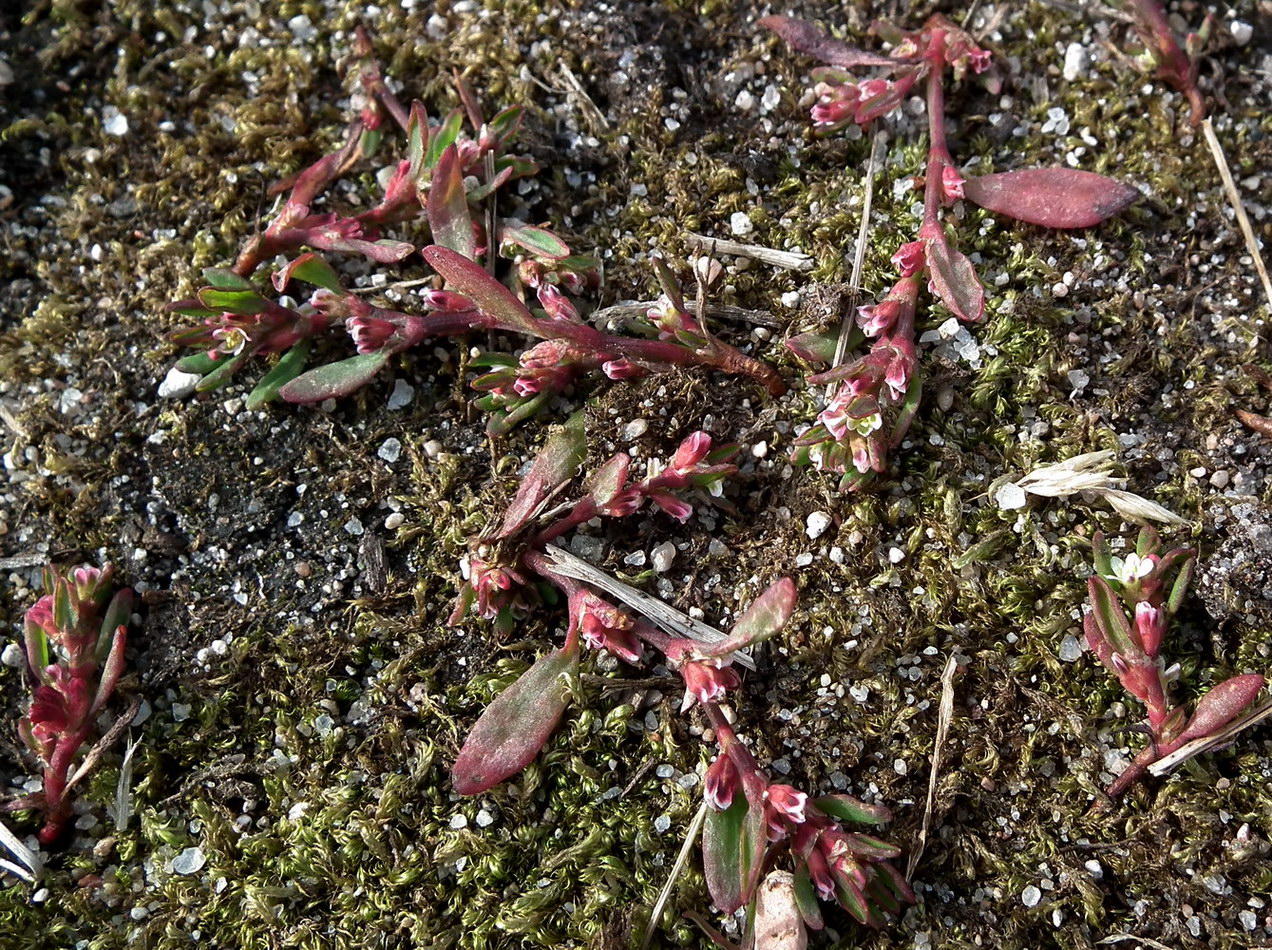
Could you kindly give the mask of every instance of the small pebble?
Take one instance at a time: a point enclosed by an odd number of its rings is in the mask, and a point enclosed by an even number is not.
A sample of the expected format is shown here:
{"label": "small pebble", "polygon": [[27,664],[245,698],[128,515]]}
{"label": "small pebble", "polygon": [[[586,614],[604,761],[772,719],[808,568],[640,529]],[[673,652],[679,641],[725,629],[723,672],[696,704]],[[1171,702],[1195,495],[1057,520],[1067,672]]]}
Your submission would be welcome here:
{"label": "small pebble", "polygon": [[676,552],[675,546],[670,542],[665,542],[651,551],[651,559],[654,570],[659,573],[665,573],[670,570],[675,558]]}
{"label": "small pebble", "polygon": [[121,137],[127,134],[129,130],[129,123],[127,117],[114,106],[108,105],[102,110],[102,127],[106,134],[117,137]]}
{"label": "small pebble", "polygon": [[1229,28],[1235,42],[1240,46],[1244,46],[1248,44],[1252,38],[1254,32],[1252,25],[1243,21],[1233,21]]}
{"label": "small pebble", "polygon": [[624,426],[622,432],[622,436],[625,441],[633,441],[641,437],[648,429],[648,422],[644,419],[634,419]]}
{"label": "small pebble", "polygon": [[6,666],[17,668],[22,666],[25,661],[24,650],[15,642],[9,642],[0,655],[0,661]]}
{"label": "small pebble", "polygon": [[1031,908],[1037,905],[1041,900],[1042,894],[1039,888],[1033,885],[1029,885],[1022,890],[1021,897],[1022,903],[1027,907]]}
{"label": "small pebble", "polygon": [[200,848],[194,847],[185,849],[172,859],[172,871],[176,874],[188,875],[196,873],[202,869],[206,862],[206,857]]}
{"label": "small pebble", "polygon": [[415,392],[414,388],[404,380],[398,378],[394,384],[394,388],[387,402],[387,409],[392,410],[400,410],[409,405],[414,398]]}
{"label": "small pebble", "polygon": [[1001,510],[1013,510],[1023,508],[1027,499],[1026,492],[1018,485],[1014,483],[1008,483],[996,489],[995,502]]}
{"label": "small pebble", "polygon": [[821,511],[815,511],[808,515],[806,523],[806,533],[809,538],[815,540],[823,534],[832,523],[832,518],[827,512]]}
{"label": "small pebble", "polygon": [[184,398],[194,392],[197,383],[203,377],[199,374],[183,372],[174,366],[159,385],[158,390],[159,397],[177,399]]}
{"label": "small pebble", "polygon": [[1063,76],[1065,80],[1071,82],[1086,75],[1090,64],[1090,57],[1085,47],[1079,43],[1074,42],[1069,44],[1066,49],[1063,67]]}
{"label": "small pebble", "polygon": [[402,447],[400,440],[394,437],[390,437],[380,446],[377,452],[378,457],[386,462],[393,463],[397,461],[400,456]]}
{"label": "small pebble", "polygon": [[730,222],[730,227],[733,234],[740,237],[750,235],[754,229],[754,224],[745,212],[735,212],[731,215]]}
{"label": "small pebble", "polygon": [[1061,660],[1065,662],[1072,662],[1080,658],[1082,651],[1082,646],[1080,641],[1075,637],[1071,635],[1066,635],[1061,642],[1058,653]]}
{"label": "small pebble", "polygon": [[392,512],[385,520],[384,525],[387,530],[394,530],[402,525],[405,519],[401,512]]}
{"label": "small pebble", "polygon": [[344,531],[349,534],[355,536],[359,536],[363,534],[365,529],[361,521],[357,517],[352,517],[343,526]]}

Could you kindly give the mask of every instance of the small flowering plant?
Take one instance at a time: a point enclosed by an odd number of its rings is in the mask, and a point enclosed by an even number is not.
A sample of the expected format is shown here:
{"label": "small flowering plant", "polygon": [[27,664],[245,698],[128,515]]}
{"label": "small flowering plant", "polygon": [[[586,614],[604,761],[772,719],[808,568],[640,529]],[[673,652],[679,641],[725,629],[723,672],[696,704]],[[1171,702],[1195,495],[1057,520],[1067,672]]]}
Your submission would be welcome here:
{"label": "small flowering plant", "polygon": [[[1092,227],[1126,207],[1139,192],[1104,176],[1067,168],[1029,169],[965,178],[946,145],[944,76],[951,70],[956,80],[976,75],[992,89],[999,88],[989,52],[980,48],[969,34],[937,14],[920,29],[911,32],[877,21],[870,29],[893,47],[886,56],[857,49],[829,36],[805,21],[775,15],[759,20],[795,48],[830,64],[813,72],[817,100],[811,112],[817,131],[828,134],[851,123],[865,125],[892,112],[916,89],[925,87],[929,134],[922,223],[914,239],[900,245],[892,257],[899,278],[878,302],[859,308],[852,343],[870,342],[867,353],[809,378],[810,383],[839,385],[814,425],[797,439],[793,461],[840,475],[842,488],[856,490],[887,469],[887,452],[900,444],[917,410],[922,390],[915,335],[916,313],[923,284],[957,319],[974,324],[985,317],[985,292],[970,259],[955,247],[942,221],[942,209],[962,199],[1027,223],[1054,228]],[[815,363],[834,363],[837,332],[800,334],[787,342],[799,357]],[[854,75],[865,68],[880,71],[880,77],[857,80]]]}
{"label": "small flowering plant", "polygon": [[798,592],[789,577],[776,581],[753,602],[727,635],[713,642],[664,629],[640,613],[617,606],[564,570],[548,545],[578,525],[597,517],[622,517],[635,513],[648,501],[676,519],[685,521],[694,510],[683,494],[688,490],[707,498],[722,494],[722,480],[737,469],[729,462],[737,447],[713,449],[710,437],[700,431],[686,438],[665,465],[652,463],[644,479],[631,481],[629,456],[619,452],[588,478],[582,498],[551,509],[556,519],[526,536],[533,522],[577,472],[584,453],[582,418],[576,417],[544,446],[494,533],[478,540],[470,557],[452,623],[473,611],[508,627],[535,597],[528,578],[536,577],[565,594],[569,617],[564,645],[539,659],[488,706],[471,730],[451,770],[455,789],[465,795],[479,794],[519,772],[534,759],[555,730],[568,704],[569,683],[577,674],[581,647],[607,651],[624,662],[639,666],[651,650],[683,679],[682,713],[699,707],[713,730],[719,753],[705,774],[704,796],[707,808],[703,845],[707,884],[717,906],[728,914],[754,901],[764,869],[784,860],[794,867],[797,900],[805,926],[822,927],[817,898],[836,900],[862,923],[878,927],[886,914],[915,899],[903,877],[888,863],[900,850],[874,837],[845,831],[839,822],[878,824],[890,820],[888,810],[839,794],[815,799],[787,784],[772,782],[735,730],[723,706],[743,685],[735,663],[738,652],[778,634],[794,612]]}
{"label": "small flowering plant", "polygon": [[1192,741],[1211,738],[1248,710],[1262,692],[1266,681],[1258,674],[1237,675],[1217,684],[1199,700],[1191,716],[1185,707],[1169,702],[1170,683],[1178,676],[1179,664],[1166,667],[1159,654],[1164,635],[1184,599],[1196,565],[1196,554],[1192,549],[1178,548],[1164,552],[1156,530],[1146,527],[1141,531],[1135,551],[1122,556],[1114,555],[1102,533],[1094,535],[1093,546],[1096,572],[1089,580],[1090,610],[1084,618],[1085,641],[1099,660],[1145,708],[1149,744],[1107,790],[1109,797],[1117,797],[1145,774],[1154,763]]}
{"label": "small flowering plant", "polygon": [[[620,380],[693,364],[751,376],[776,395],[786,388],[774,369],[713,338],[685,308],[677,290],[668,291],[668,304],[649,316],[646,339],[602,333],[585,323],[569,295],[594,290],[600,283],[599,261],[575,254],[553,231],[496,215],[498,192],[512,180],[536,173],[536,164],[509,151],[525,111],[514,105],[486,120],[472,91],[460,80],[462,108],[432,122],[418,101],[408,111],[387,87],[364,32],[357,33],[354,81],[360,111],[341,147],[275,188],[288,194],[270,224],[247,244],[231,268],[209,268],[196,298],[175,303],[169,308],[200,323],[172,334],[173,342],[200,350],[178,361],[177,371],[198,375],[197,391],[224,387],[253,356],[278,356],[275,364],[248,395],[248,409],[277,399],[304,404],[346,395],[366,385],[394,356],[432,338],[499,330],[539,341],[518,356],[491,352],[473,362],[489,371],[477,379],[478,405],[492,413],[489,430],[496,435],[541,410],[549,399],[587,373]],[[431,276],[411,283],[430,285],[418,293],[419,312],[405,312],[377,306],[347,288],[327,255],[357,256],[380,265],[404,264],[418,252],[433,271]],[[372,157],[393,122],[405,136],[405,155],[395,163],[377,203],[358,214],[316,213],[313,205],[330,185]],[[358,355],[305,370],[315,341],[332,333],[347,332]],[[429,246],[383,236],[390,231],[406,235],[426,232]],[[506,285],[493,275],[500,260],[509,262]],[[253,279],[261,267],[271,270],[268,289]]]}
{"label": "small flowering plant", "polygon": [[1182,48],[1171,26],[1163,6],[1156,0],[1126,0],[1122,5],[1132,17],[1134,28],[1143,43],[1144,48],[1138,59],[1138,64],[1147,72],[1152,72],[1186,97],[1190,108],[1190,124],[1195,127],[1201,124],[1206,114],[1204,102],[1197,83],[1201,54],[1210,38],[1214,23],[1214,14],[1208,12],[1200,28],[1187,34]]}
{"label": "small flowering plant", "polygon": [[45,594],[25,614],[23,629],[27,670],[33,684],[32,704],[18,724],[22,741],[43,766],[43,791],[4,804],[7,811],[38,807],[44,811],[45,822],[38,835],[41,842],[48,845],[59,839],[71,814],[70,788],[78,776],[71,776],[81,747],[96,731],[95,719],[106,705],[123,671],[127,628],[133,592],[125,587],[111,596],[113,569],[109,564],[100,570],[85,564],[64,574],[50,567],[44,571]]}

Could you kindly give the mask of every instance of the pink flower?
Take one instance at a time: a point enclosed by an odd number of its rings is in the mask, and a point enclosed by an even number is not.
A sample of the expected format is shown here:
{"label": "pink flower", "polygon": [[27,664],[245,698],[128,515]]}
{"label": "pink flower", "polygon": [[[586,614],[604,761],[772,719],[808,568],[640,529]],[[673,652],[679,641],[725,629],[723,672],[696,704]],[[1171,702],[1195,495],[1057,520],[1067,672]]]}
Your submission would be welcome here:
{"label": "pink flower", "polygon": [[552,319],[573,323],[581,322],[578,311],[565,295],[555,286],[551,284],[543,284],[536,290],[539,301]]}
{"label": "pink flower", "polygon": [[877,303],[859,307],[857,313],[857,322],[866,337],[870,338],[878,336],[890,329],[895,323],[900,313],[901,306],[899,301],[889,299],[885,299]]}
{"label": "pink flower", "polygon": [[777,841],[787,836],[794,827],[803,823],[806,819],[807,794],[785,784],[773,784],[767,789],[766,796],[767,801],[766,816],[769,841]]}
{"label": "pink flower", "polygon": [[476,595],[479,615],[486,619],[491,619],[497,616],[503,608],[512,604],[515,597],[508,595],[514,585],[525,585],[525,579],[520,573],[510,568],[495,566],[476,558],[471,558],[469,563],[470,569],[470,582]]}
{"label": "pink flower", "polygon": [[53,603],[53,598],[51,594],[43,596],[25,612],[25,623],[29,626],[40,629],[51,638],[56,638],[58,630],[54,620]]}
{"label": "pink flower", "polygon": [[649,492],[649,496],[654,503],[665,512],[680,521],[686,521],[693,513],[693,507],[675,495],[667,491],[655,489]]}
{"label": "pink flower", "polygon": [[892,263],[897,266],[902,278],[910,277],[920,272],[926,265],[926,247],[924,241],[914,241],[903,244],[891,258]]}
{"label": "pink flower", "polygon": [[1167,623],[1165,611],[1145,601],[1141,601],[1136,605],[1135,614],[1135,626],[1141,642],[1145,655],[1152,659],[1156,657]]}
{"label": "pink flower", "polygon": [[727,754],[723,750],[707,770],[704,783],[704,799],[709,807],[717,811],[725,811],[731,806],[739,784],[739,774],[735,765]]}
{"label": "pink flower", "polygon": [[640,367],[625,358],[616,359],[602,363],[602,370],[607,377],[613,380],[621,380],[641,376],[645,371]]}
{"label": "pink flower", "polygon": [[688,313],[679,309],[665,296],[661,296],[652,308],[647,311],[647,318],[658,330],[658,336],[661,341],[675,338],[678,333],[689,333],[701,336],[701,329],[694,318]]}
{"label": "pink flower", "polygon": [[359,353],[364,354],[378,352],[388,347],[398,328],[393,322],[374,316],[359,315],[351,318],[345,323]]}
{"label": "pink flower", "polygon": [[990,52],[986,50],[978,48],[973,48],[968,55],[973,73],[979,74],[989,67],[992,57]]}
{"label": "pink flower", "polygon": [[682,441],[669,462],[669,468],[680,474],[690,474],[709,454],[712,442],[711,438],[706,432],[696,431]]}
{"label": "pink flower", "polygon": [[816,887],[822,900],[829,900],[833,898],[836,887],[835,881],[826,859],[822,854],[819,848],[815,848],[808,855],[806,862],[807,871],[812,882]]}
{"label": "pink flower", "polygon": [[427,309],[448,312],[461,312],[476,309],[473,301],[463,295],[449,291],[430,289],[421,294],[423,304]]}
{"label": "pink flower", "polygon": [[577,609],[578,623],[585,642],[591,649],[608,650],[631,664],[639,662],[642,652],[641,644],[631,632],[633,621],[629,616],[616,607],[589,593],[584,593],[579,601]]}
{"label": "pink flower", "polygon": [[954,167],[946,165],[942,172],[942,186],[946,201],[951,202],[964,197],[964,188],[965,180]]}
{"label": "pink flower", "polygon": [[624,517],[634,513],[640,508],[644,501],[645,495],[638,487],[627,487],[614,496],[609,502],[600,509],[601,514],[613,517]]}
{"label": "pink flower", "polygon": [[738,675],[731,667],[718,667],[706,662],[692,661],[684,664],[680,671],[685,683],[685,693],[681,708],[683,714],[695,701],[701,704],[718,702],[725,697],[727,690],[736,688],[741,684]]}
{"label": "pink flower", "polygon": [[542,391],[555,392],[563,389],[569,381],[572,371],[569,347],[560,341],[548,340],[539,343],[522,354],[516,380],[512,386],[519,396],[527,396]]}
{"label": "pink flower", "polygon": [[899,401],[907,392],[910,380],[917,365],[917,360],[914,354],[898,347],[893,349],[893,354],[885,375],[885,381],[889,388],[892,398]]}

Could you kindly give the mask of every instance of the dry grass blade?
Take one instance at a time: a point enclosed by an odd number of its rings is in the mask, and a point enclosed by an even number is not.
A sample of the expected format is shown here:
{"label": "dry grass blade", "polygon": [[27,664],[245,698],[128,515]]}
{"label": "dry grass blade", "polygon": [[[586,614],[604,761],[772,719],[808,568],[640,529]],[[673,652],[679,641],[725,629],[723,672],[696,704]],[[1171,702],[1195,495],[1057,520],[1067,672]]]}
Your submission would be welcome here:
{"label": "dry grass blade", "polygon": [[1124,933],[1111,934],[1098,941],[1096,945],[1108,945],[1134,941],[1146,947],[1150,947],[1154,950],[1176,950],[1174,948],[1149,938]]}
{"label": "dry grass blade", "polygon": [[943,753],[953,715],[954,683],[957,667],[956,659],[952,654],[947,660],[941,676],[942,690],[939,707],[937,728],[933,749],[927,795],[921,827],[915,845],[911,851],[907,864],[906,879],[911,879],[923,855],[930,835],[936,795]]}
{"label": "dry grass blade", "polygon": [[[840,366],[846,354],[847,342],[855,315],[855,307],[861,293],[861,277],[869,231],[875,179],[882,162],[887,139],[883,128],[877,128],[873,140],[867,168],[862,211],[850,280],[852,300],[849,311],[843,315],[832,366]],[[826,390],[827,400],[833,396],[835,384],[829,384]]]}
{"label": "dry grass blade", "polygon": [[1272,699],[1268,699],[1249,713],[1227,726],[1219,732],[1187,743],[1168,755],[1164,756],[1148,766],[1148,770],[1152,775],[1159,777],[1167,774],[1191,758],[1228,744],[1241,732],[1258,724],[1272,716]]}
{"label": "dry grass blade", "polygon": [[131,787],[132,783],[132,762],[133,756],[142,739],[137,739],[128,741],[123,758],[116,790],[113,819],[118,833],[126,830],[132,814]]}
{"label": "dry grass blade", "polygon": [[687,829],[685,840],[651,912],[647,928],[641,943],[641,950],[647,950],[665,906],[674,888],[675,883],[683,870],[689,855],[705,821],[707,806],[704,801]]}
{"label": "dry grass blade", "polygon": [[[674,635],[706,643],[718,643],[726,639],[726,634],[708,624],[690,617],[660,600],[619,581],[596,567],[561,548],[549,546],[545,553],[556,571],[565,576],[588,583],[642,614],[661,628]],[[731,655],[739,665],[751,670],[756,668],[748,652],[739,651]]]}
{"label": "dry grass blade", "polygon": [[1046,497],[1063,497],[1084,493],[1104,501],[1124,518],[1137,522],[1155,521],[1170,524],[1185,524],[1186,520],[1156,503],[1123,489],[1126,479],[1110,474],[1116,459],[1115,452],[1107,450],[1083,454],[1049,465],[1039,466],[1014,482],[1002,483],[994,492],[995,502],[1001,510],[1022,509],[1026,503],[1026,493]]}
{"label": "dry grass blade", "polygon": [[1237,221],[1263,287],[1268,306],[1272,309],[1272,284],[1255,235],[1245,210],[1241,197],[1231,173],[1226,157],[1215,133],[1210,119],[1206,118],[1202,123],[1203,133],[1221,178],[1229,201],[1237,217]]}
{"label": "dry grass blade", "polygon": [[[658,301],[633,301],[614,305],[594,311],[590,318],[597,326],[612,329],[633,320],[639,320],[645,318],[649,310],[657,305]],[[782,329],[783,323],[767,311],[760,311],[725,305],[707,303],[705,313],[708,318],[753,325],[774,329]]]}
{"label": "dry grass blade", "polygon": [[68,780],[65,787],[68,792],[93,770],[106,750],[117,741],[132,722],[141,706],[141,697],[136,697],[126,712],[114,723],[110,729],[89,751],[80,765]]}
{"label": "dry grass blade", "polygon": [[806,254],[781,250],[757,245],[751,245],[689,232],[686,237],[695,249],[706,250],[714,249],[716,253],[757,260],[783,269],[801,271],[811,270],[815,263],[814,259]]}
{"label": "dry grass blade", "polygon": [[578,78],[566,64],[560,63],[557,71],[567,87],[569,97],[588,122],[594,133],[603,133],[610,131],[610,125],[602,112],[587,92]]}
{"label": "dry grass blade", "polygon": [[19,864],[5,860],[0,860],[0,866],[29,883],[33,883],[42,873],[43,865],[38,855],[30,850],[4,823],[0,821],[0,844],[16,858]]}

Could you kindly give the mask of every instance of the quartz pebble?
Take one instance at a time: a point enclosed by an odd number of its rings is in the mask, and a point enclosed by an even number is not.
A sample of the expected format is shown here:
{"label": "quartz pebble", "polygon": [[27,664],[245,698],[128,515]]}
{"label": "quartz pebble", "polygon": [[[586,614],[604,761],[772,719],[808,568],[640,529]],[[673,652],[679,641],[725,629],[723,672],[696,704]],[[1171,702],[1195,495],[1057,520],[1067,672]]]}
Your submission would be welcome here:
{"label": "quartz pebble", "polygon": [[1039,888],[1033,885],[1027,885],[1021,893],[1022,903],[1027,907],[1034,907],[1041,901],[1042,894]]}
{"label": "quartz pebble", "polygon": [[659,573],[665,573],[671,569],[676,553],[675,546],[670,542],[665,542],[651,551],[651,559],[654,570]]}
{"label": "quartz pebble", "polygon": [[809,538],[814,540],[821,536],[832,523],[832,518],[827,512],[821,511],[815,511],[808,515],[806,523],[806,533]]}
{"label": "quartz pebble", "polygon": [[754,224],[745,212],[735,212],[731,215],[730,222],[730,227],[733,234],[740,237],[749,235],[754,229]]}
{"label": "quartz pebble", "polygon": [[195,847],[185,849],[172,859],[172,869],[174,873],[185,875],[196,873],[202,869],[206,862],[206,857],[200,848]]}

